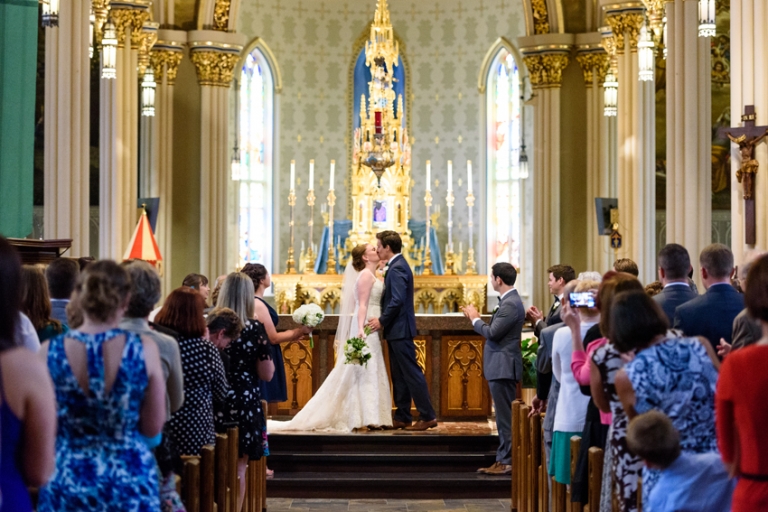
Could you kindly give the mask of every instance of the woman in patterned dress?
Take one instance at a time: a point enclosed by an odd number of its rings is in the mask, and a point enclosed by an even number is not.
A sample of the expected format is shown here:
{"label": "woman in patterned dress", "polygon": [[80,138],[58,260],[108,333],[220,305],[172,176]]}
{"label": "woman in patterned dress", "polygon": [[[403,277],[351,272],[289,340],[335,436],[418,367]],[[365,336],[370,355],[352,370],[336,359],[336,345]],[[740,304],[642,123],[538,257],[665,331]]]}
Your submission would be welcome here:
{"label": "woman in patterned dress", "polygon": [[[616,389],[629,419],[653,409],[661,411],[669,417],[680,434],[682,452],[693,453],[718,452],[715,429],[715,393],[719,367],[719,361],[710,343],[705,338],[678,338],[667,332],[668,328],[667,318],[656,302],[643,292],[624,292],[616,297],[611,314],[611,340],[623,353],[636,352],[634,359],[626,364],[616,375]],[[658,479],[660,471],[647,468],[643,469],[643,497],[645,502]]]}
{"label": "woman in patterned dress", "polygon": [[[231,273],[224,282],[218,298],[217,307],[226,307],[232,309],[241,319],[245,326],[239,338],[233,341],[225,351],[229,361],[227,376],[230,386],[226,399],[226,405],[219,413],[219,420],[224,423],[236,423],[239,428],[239,449],[238,472],[241,482],[245,482],[245,477],[248,461],[268,455],[266,424],[261,404],[260,380],[267,381],[273,379],[274,367],[269,348],[269,340],[263,325],[256,319],[254,309],[254,288],[252,280],[244,273]],[[245,485],[239,485],[237,511],[241,510],[245,492]]]}
{"label": "woman in patterned dress", "polygon": [[214,413],[214,401],[221,402],[225,400],[228,386],[221,358],[218,351],[207,338],[207,328],[203,314],[205,303],[201,294],[189,287],[182,287],[170,293],[154,322],[178,333],[177,339],[180,351],[184,378],[184,403],[181,409],[173,413],[166,429],[171,441],[170,446],[176,473],[180,475],[182,467],[181,455],[199,455],[202,446],[215,444]]}
{"label": "woman in patterned dress", "polygon": [[113,261],[93,262],[81,275],[71,303],[83,314],[83,323],[68,333],[55,338],[41,348],[41,357],[46,360],[56,391],[59,424],[56,451],[56,470],[51,482],[40,491],[38,511],[157,511],[160,507],[158,481],[154,458],[145,438],[157,438],[165,422],[165,384],[157,347],[153,341],[117,328],[128,303],[130,284],[127,272]]}

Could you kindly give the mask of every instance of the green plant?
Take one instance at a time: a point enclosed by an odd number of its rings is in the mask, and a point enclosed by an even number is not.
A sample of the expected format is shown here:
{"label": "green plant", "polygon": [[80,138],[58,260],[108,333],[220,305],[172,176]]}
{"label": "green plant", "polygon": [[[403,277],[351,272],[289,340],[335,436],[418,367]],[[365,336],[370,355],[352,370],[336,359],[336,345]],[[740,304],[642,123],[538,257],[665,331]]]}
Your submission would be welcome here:
{"label": "green plant", "polygon": [[537,374],[535,365],[537,356],[538,344],[535,337],[531,337],[522,340],[521,343],[523,367],[523,372],[522,387],[527,388],[535,388],[537,383]]}

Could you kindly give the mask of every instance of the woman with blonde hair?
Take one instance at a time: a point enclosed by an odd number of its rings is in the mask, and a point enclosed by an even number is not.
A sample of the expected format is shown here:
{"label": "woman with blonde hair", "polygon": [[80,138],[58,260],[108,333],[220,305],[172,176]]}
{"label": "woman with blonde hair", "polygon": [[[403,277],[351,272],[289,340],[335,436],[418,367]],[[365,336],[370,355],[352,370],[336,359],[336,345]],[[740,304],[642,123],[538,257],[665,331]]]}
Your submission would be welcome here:
{"label": "woman with blonde hair", "polygon": [[[238,315],[245,326],[238,339],[234,340],[224,352],[228,357],[227,378],[230,388],[227,394],[224,407],[217,413],[219,423],[236,423],[239,428],[239,449],[238,474],[241,482],[245,482],[245,476],[248,462],[269,455],[266,426],[261,403],[262,397],[260,380],[268,381],[273,378],[275,368],[269,349],[269,341],[263,324],[255,317],[254,288],[251,278],[242,273],[230,273],[222,285],[218,298],[217,306],[231,309]],[[241,510],[245,492],[245,484],[240,484],[236,511]]]}

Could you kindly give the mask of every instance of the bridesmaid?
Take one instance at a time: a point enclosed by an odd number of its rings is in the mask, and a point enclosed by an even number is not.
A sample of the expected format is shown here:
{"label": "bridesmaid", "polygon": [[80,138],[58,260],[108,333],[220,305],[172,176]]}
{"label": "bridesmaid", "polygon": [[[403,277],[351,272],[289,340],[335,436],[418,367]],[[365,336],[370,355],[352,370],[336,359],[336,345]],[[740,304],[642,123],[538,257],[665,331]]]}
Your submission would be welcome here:
{"label": "bridesmaid", "polygon": [[278,333],[276,329],[279,321],[278,312],[263,299],[265,291],[272,286],[271,279],[265,265],[248,263],[243,267],[242,272],[253,280],[255,292],[255,308],[256,316],[263,325],[268,336],[272,358],[275,365],[275,372],[271,381],[262,383],[261,387],[264,399],[269,403],[278,403],[287,401],[287,387],[285,370],[280,343],[294,341],[309,333],[311,329],[307,327],[298,328]]}

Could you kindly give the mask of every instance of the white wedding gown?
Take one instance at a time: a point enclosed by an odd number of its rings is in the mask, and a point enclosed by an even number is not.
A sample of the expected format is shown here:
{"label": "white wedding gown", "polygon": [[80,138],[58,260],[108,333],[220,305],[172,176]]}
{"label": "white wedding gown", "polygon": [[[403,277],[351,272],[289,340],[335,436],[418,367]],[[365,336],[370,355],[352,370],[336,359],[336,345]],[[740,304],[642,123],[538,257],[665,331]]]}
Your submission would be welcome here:
{"label": "white wedding gown", "polygon": [[[335,340],[336,361],[334,367],[321,386],[305,406],[289,421],[268,421],[267,429],[268,433],[287,431],[319,431],[348,432],[354,429],[369,426],[392,426],[391,414],[392,402],[389,381],[382,352],[381,340],[377,332],[373,332],[366,340],[372,355],[366,367],[353,364],[346,364],[343,352],[345,340]],[[376,279],[370,294],[366,320],[379,317],[381,310],[380,304],[384,286],[382,281]],[[349,337],[357,337],[359,302],[357,282],[354,291],[355,305]]]}

